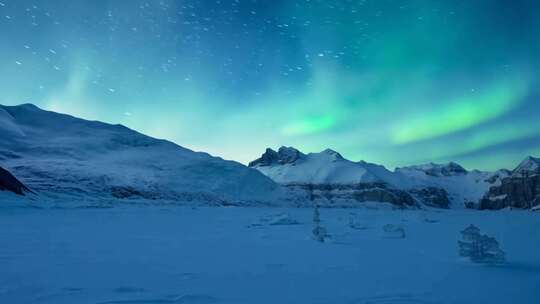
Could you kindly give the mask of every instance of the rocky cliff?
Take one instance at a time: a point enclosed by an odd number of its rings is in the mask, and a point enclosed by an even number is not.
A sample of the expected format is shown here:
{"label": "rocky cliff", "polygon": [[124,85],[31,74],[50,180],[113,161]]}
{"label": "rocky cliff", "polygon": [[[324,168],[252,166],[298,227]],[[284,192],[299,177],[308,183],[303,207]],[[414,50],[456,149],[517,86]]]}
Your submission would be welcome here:
{"label": "rocky cliff", "polygon": [[500,209],[508,207],[530,209],[540,205],[540,158],[528,157],[522,161],[518,167],[513,170],[511,176],[503,179],[500,185],[491,187],[479,204],[480,209]]}

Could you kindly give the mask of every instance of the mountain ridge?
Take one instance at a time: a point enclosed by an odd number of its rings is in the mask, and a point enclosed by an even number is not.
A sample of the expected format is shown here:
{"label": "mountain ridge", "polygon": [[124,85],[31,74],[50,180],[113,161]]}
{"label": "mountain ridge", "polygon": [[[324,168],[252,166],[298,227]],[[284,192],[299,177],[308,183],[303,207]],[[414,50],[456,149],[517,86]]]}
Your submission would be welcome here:
{"label": "mountain ridge", "polygon": [[249,163],[249,168],[237,162],[224,160],[204,152],[196,152],[169,141],[153,138],[121,125],[81,119],[70,115],[44,110],[30,103],[17,106],[0,106],[0,164],[20,179],[25,186],[53,200],[66,198],[77,201],[102,200],[141,200],[145,201],[198,202],[214,205],[286,204],[301,205],[319,203],[323,205],[353,207],[369,202],[387,203],[399,207],[418,207],[422,205],[441,208],[460,208],[464,206],[485,209],[499,209],[508,206],[529,207],[540,203],[536,195],[539,181],[530,177],[540,175],[540,159],[528,156],[513,170],[500,170],[493,172],[467,170],[456,162],[441,164],[431,163],[401,167],[390,170],[384,166],[364,161],[351,161],[330,148],[317,153],[304,153],[293,147],[282,146],[276,151],[269,148],[257,159]]}
{"label": "mountain ridge", "polygon": [[[124,126],[82,119],[69,115],[43,110],[34,105],[27,104],[19,106],[0,106],[0,131],[11,130],[7,132],[0,132],[0,163],[42,196],[56,200],[72,199],[76,201],[128,199],[159,200],[178,202],[201,202],[207,204],[280,204],[285,195],[280,186],[262,174],[239,163],[215,157],[203,152],[195,152],[168,141],[147,136]],[[21,132],[11,132],[15,129]]]}
{"label": "mountain ridge", "polygon": [[[514,174],[522,167],[538,170],[538,158],[528,157],[513,171],[502,169],[493,172],[476,170],[467,170],[457,163],[452,161],[444,164],[430,163],[395,168],[392,172],[383,166],[362,161],[354,162],[344,158],[337,152],[328,149],[318,153],[309,153],[305,154],[292,147],[282,147],[276,152],[270,148],[259,158],[250,163],[250,166],[260,171],[278,183],[288,186],[296,186],[301,185],[305,188],[313,187],[322,189],[326,187],[328,191],[320,196],[332,197],[337,188],[342,188],[346,186],[351,189],[357,189],[359,184],[367,184],[374,183],[383,184],[388,189],[393,189],[407,192],[418,201],[425,205],[439,207],[457,207],[480,208],[482,199],[490,189],[501,185],[503,180]],[[284,150],[295,151],[301,161],[289,162],[280,158],[279,150]],[[340,175],[334,171],[347,172],[355,171],[347,178],[335,178]],[[335,159],[323,159],[328,152],[339,156]],[[344,168],[336,166],[335,162],[348,165]],[[368,171],[366,176],[357,174],[363,170]],[[323,171],[323,178],[319,177]],[[312,161],[316,158],[320,161]]]}

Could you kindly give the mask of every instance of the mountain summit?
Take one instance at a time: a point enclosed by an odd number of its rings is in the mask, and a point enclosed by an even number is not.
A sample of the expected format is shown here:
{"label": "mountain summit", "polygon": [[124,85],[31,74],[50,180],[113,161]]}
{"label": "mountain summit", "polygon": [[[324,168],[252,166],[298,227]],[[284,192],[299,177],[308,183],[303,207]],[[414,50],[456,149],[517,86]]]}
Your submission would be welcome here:
{"label": "mountain summit", "polygon": [[503,179],[500,184],[490,188],[488,192],[484,196],[480,203],[481,208],[486,209],[500,209],[508,207],[515,208],[538,208],[540,205],[540,158],[536,158],[530,156],[526,158],[512,171],[510,176]]}
{"label": "mountain summit", "polygon": [[527,156],[512,172],[512,176],[524,176],[536,174],[540,174],[540,158],[536,158],[531,156]]}
{"label": "mountain summit", "polygon": [[306,156],[295,148],[282,146],[278,150],[277,152],[271,149],[272,148],[267,148],[264,154],[258,159],[249,163],[249,167],[253,167],[257,166],[261,167],[274,165],[277,164],[282,164],[293,163],[300,159]]}
{"label": "mountain summit", "polygon": [[277,152],[269,148],[266,151],[260,158],[250,163],[249,166],[255,168],[279,183],[285,184],[296,183],[315,183],[348,184],[366,182],[380,182],[391,183],[395,181],[392,176],[392,173],[382,166],[377,165],[364,162],[353,162],[344,158],[337,152],[329,149],[316,153],[305,154],[294,148],[290,147],[281,147]]}

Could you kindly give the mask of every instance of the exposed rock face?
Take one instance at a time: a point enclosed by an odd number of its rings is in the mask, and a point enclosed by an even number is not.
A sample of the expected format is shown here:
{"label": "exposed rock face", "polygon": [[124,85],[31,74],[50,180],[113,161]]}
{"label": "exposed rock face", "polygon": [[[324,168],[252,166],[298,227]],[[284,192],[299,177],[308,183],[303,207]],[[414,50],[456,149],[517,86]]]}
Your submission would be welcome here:
{"label": "exposed rock face", "polygon": [[[400,168],[393,172],[379,165],[362,161],[349,161],[337,152],[329,149],[316,153],[309,153],[305,154],[294,148],[288,147],[281,147],[277,152],[269,148],[259,159],[249,163],[250,167],[255,168],[278,183],[287,187],[304,191],[302,195],[313,196],[314,200],[323,199],[319,204],[329,203],[333,205],[337,202],[345,206],[354,206],[361,202],[376,202],[389,203],[398,206],[410,206],[423,205],[439,208],[449,208],[453,206],[461,206],[467,202],[477,202],[491,186],[498,185],[503,174],[499,174],[489,182],[485,181],[493,175],[488,172],[473,171],[469,172],[457,163],[453,162],[442,164],[431,163]],[[311,186],[312,192],[306,191]]]}
{"label": "exposed rock face", "polygon": [[511,175],[512,173],[512,171],[504,169],[503,169],[496,171],[496,172],[485,180],[487,182],[490,184],[494,184],[507,177]]}
{"label": "exposed rock face", "polygon": [[262,166],[269,166],[278,164],[282,165],[283,164],[290,164],[305,156],[305,155],[295,148],[281,146],[277,152],[270,148],[267,148],[264,154],[260,158],[249,163],[249,167]]}
{"label": "exposed rock face", "polygon": [[353,202],[353,203],[376,202],[389,203],[399,207],[409,207],[417,205],[416,200],[406,191],[390,188],[385,183],[360,183],[358,184],[289,184],[288,187],[301,189],[307,192],[311,201],[316,201],[322,205],[341,205],[341,202]]}
{"label": "exposed rock face", "polygon": [[521,208],[529,209],[534,207],[540,205],[540,175],[532,175],[534,176],[514,177],[510,177],[503,179],[500,186],[491,187],[489,191],[480,203],[480,209],[500,209],[508,207]]}
{"label": "exposed rock face", "polygon": [[449,176],[467,174],[468,172],[463,167],[458,164],[454,162],[450,162],[447,166],[441,169],[440,173],[444,176]]}
{"label": "exposed rock face", "polygon": [[415,196],[423,203],[428,206],[432,207],[448,209],[450,205],[450,200],[449,200],[447,191],[441,188],[435,187],[425,187],[427,188],[416,189],[412,189],[408,191]]}
{"label": "exposed rock face", "polygon": [[394,205],[403,207],[408,206],[415,206],[415,201],[410,194],[404,191],[395,189],[381,188],[377,187],[377,188],[368,189],[360,191],[353,193],[353,197],[360,202],[383,202],[390,203]]}
{"label": "exposed rock face", "polygon": [[400,175],[410,192],[415,198],[429,206],[446,208],[444,206],[449,202],[448,208],[460,208],[465,207],[478,210],[480,201],[491,187],[501,185],[501,180],[511,175],[511,171],[503,169],[493,172],[474,170],[468,171],[458,164],[453,162],[444,164],[429,163],[427,164],[397,168],[395,172]]}
{"label": "exposed rock face", "polygon": [[526,177],[537,174],[540,174],[540,158],[537,158],[530,156],[526,158],[512,171],[512,176],[519,177]]}
{"label": "exposed rock face", "polygon": [[351,207],[359,206],[365,202],[370,202],[388,203],[398,207],[417,206],[416,200],[409,193],[393,184],[394,174],[382,166],[361,161],[353,162],[346,159],[336,151],[329,149],[316,153],[304,154],[292,147],[280,147],[277,152],[268,148],[260,158],[250,163],[249,166],[258,170],[272,179],[307,198],[307,202],[315,202],[320,205]]}
{"label": "exposed rock face", "polygon": [[529,209],[540,205],[540,158],[528,157],[520,163],[517,168],[513,170],[511,176],[503,179],[500,185],[492,187],[490,189],[482,199],[479,204],[480,209],[500,209],[508,207]]}
{"label": "exposed rock face", "polygon": [[10,172],[0,167],[0,191],[9,191],[19,195],[25,195],[26,192],[31,192],[31,190],[29,189],[12,175]]}

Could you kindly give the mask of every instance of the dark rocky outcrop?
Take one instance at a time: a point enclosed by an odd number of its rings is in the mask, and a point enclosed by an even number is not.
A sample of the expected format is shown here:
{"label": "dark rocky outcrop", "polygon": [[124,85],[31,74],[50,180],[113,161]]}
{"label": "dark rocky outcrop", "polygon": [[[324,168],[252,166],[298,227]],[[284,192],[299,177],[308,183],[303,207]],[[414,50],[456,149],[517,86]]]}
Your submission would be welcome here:
{"label": "dark rocky outcrop", "polygon": [[19,195],[24,195],[28,192],[33,192],[23,184],[8,171],[0,167],[0,191],[9,191]]}
{"label": "dark rocky outcrop", "polygon": [[479,209],[500,209],[509,207],[518,208],[529,209],[540,205],[540,158],[536,158],[529,156],[522,161],[512,172],[511,176],[502,179],[500,185],[491,187],[488,192],[479,203]]}
{"label": "dark rocky outcrop", "polygon": [[419,201],[428,206],[432,207],[448,209],[450,205],[450,200],[449,200],[447,191],[441,188],[433,187],[425,187],[427,188],[416,189],[412,189],[408,191],[416,197],[417,197]]}
{"label": "dark rocky outcrop", "polygon": [[500,209],[508,207],[528,209],[540,205],[540,175],[535,175],[529,176],[525,175],[521,177],[512,176],[502,180],[501,185],[492,187],[480,202],[480,209]]}
{"label": "dark rocky outcrop", "polygon": [[276,164],[288,164],[293,163],[298,160],[304,157],[305,155],[295,148],[281,146],[277,152],[270,148],[267,148],[264,154],[260,158],[253,161],[249,163],[249,167],[262,166],[270,166]]}
{"label": "dark rocky outcrop", "polygon": [[527,156],[512,172],[512,176],[519,177],[526,177],[531,176],[536,174],[540,174],[540,158],[536,158],[531,156]]}
{"label": "dark rocky outcrop", "polygon": [[426,170],[426,174],[434,176],[448,176],[463,175],[469,173],[462,166],[454,162],[451,162],[443,166],[436,167],[431,170]]}
{"label": "dark rocky outcrop", "polygon": [[510,176],[512,173],[512,171],[504,169],[503,169],[496,171],[496,172],[484,181],[488,182],[490,184],[494,184],[503,179],[506,177]]}
{"label": "dark rocky outcrop", "polygon": [[373,188],[353,193],[353,197],[360,202],[383,202],[390,203],[394,205],[403,207],[408,206],[415,206],[415,201],[410,194],[404,191],[399,190],[395,189],[381,188]]}
{"label": "dark rocky outcrop", "polygon": [[311,201],[326,201],[330,204],[334,204],[339,201],[350,201],[359,203],[370,202],[378,202],[389,203],[399,207],[409,207],[416,206],[416,201],[408,192],[401,190],[388,187],[385,183],[359,183],[357,184],[288,184],[287,187],[298,188],[307,191]]}

